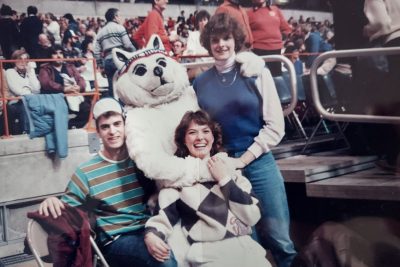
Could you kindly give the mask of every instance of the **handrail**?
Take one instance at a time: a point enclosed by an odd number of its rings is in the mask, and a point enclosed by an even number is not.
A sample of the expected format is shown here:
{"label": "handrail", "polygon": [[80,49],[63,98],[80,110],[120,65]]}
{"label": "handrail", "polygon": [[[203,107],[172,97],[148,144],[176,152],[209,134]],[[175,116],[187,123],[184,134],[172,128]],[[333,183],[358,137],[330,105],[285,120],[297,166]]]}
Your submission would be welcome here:
{"label": "handrail", "polygon": [[[274,62],[281,61],[289,71],[290,81],[291,101],[289,105],[283,110],[284,116],[288,115],[293,111],[297,104],[297,82],[295,70],[293,63],[287,58],[285,56],[279,55],[269,55],[267,56],[261,56],[262,59],[266,62]],[[208,67],[214,65],[215,61],[214,59],[210,59],[209,61],[201,62],[180,63],[185,67],[187,68]]]}
{"label": "handrail", "polygon": [[321,103],[319,96],[317,77],[317,70],[320,64],[326,59],[336,57],[336,58],[351,57],[362,56],[385,55],[389,55],[400,54],[400,47],[396,47],[392,48],[376,48],[360,49],[342,50],[338,50],[326,52],[317,57],[313,63],[310,70],[311,93],[313,102],[317,111],[324,118],[334,121],[356,122],[385,123],[396,124],[400,123],[400,116],[392,116],[372,115],[350,114],[343,114],[331,113],[324,109]]}
{"label": "handrail", "polygon": [[[6,95],[5,88],[3,81],[5,82],[3,70],[4,70],[3,65],[5,63],[13,63],[22,61],[29,62],[43,62],[60,61],[60,59],[26,59],[6,60],[0,59],[0,88],[1,92],[0,97],[1,101],[3,104],[2,108],[4,117],[4,132],[2,138],[10,138],[10,134],[8,124],[8,116],[7,105],[8,101],[21,99],[21,97],[10,97]],[[97,77],[97,69],[96,60],[93,58],[66,58],[61,61],[68,62],[73,62],[83,60],[87,60],[92,61],[94,72],[94,85],[95,89],[93,92],[77,93],[73,93],[63,94],[66,96],[93,96],[90,110],[89,117],[86,129],[88,131],[94,131],[94,127],[91,127],[93,107],[94,103],[99,99],[100,94],[98,86]]]}

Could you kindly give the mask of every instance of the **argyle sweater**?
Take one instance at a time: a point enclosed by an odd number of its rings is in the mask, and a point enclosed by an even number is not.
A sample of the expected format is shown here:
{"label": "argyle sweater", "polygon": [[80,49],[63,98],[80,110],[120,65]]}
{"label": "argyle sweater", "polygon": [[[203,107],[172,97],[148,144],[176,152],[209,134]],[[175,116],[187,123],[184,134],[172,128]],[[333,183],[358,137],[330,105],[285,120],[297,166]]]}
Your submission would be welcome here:
{"label": "argyle sweater", "polygon": [[259,201],[250,193],[251,189],[251,184],[246,178],[240,175],[240,172],[236,172],[234,177],[222,186],[215,182],[198,183],[190,187],[183,187],[182,189],[170,188],[165,188],[160,191],[159,196],[159,203],[160,209],[158,215],[151,217],[146,224],[146,232],[153,232],[164,240],[167,240],[171,233],[174,225],[181,219],[181,224],[184,234],[191,245],[193,242],[209,242],[221,240],[232,237],[251,234],[251,226],[255,225],[261,216],[259,205]]}

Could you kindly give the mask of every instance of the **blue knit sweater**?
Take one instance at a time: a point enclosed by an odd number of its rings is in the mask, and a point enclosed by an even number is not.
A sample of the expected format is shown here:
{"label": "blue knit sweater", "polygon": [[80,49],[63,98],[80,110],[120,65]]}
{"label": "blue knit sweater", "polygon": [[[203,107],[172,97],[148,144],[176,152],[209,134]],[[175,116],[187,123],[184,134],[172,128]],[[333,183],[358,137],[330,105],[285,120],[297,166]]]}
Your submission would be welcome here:
{"label": "blue knit sweater", "polygon": [[194,79],[193,87],[197,95],[199,106],[204,110],[208,112],[213,119],[220,124],[222,128],[224,145],[228,152],[234,152],[245,151],[254,141],[254,139],[258,134],[264,123],[262,115],[262,102],[255,84],[255,78],[247,78],[240,75],[239,66],[236,66],[233,70],[223,74],[226,78],[226,82],[224,83],[221,76],[214,67],[203,73]]}

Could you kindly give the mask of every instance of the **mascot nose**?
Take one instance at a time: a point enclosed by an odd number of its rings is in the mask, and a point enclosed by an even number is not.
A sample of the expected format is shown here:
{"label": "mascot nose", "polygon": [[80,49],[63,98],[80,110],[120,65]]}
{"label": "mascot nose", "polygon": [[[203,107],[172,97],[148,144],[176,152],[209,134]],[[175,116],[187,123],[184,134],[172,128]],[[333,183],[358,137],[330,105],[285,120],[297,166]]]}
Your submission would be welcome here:
{"label": "mascot nose", "polygon": [[155,76],[161,77],[163,75],[163,71],[161,67],[158,66],[154,68],[153,72]]}

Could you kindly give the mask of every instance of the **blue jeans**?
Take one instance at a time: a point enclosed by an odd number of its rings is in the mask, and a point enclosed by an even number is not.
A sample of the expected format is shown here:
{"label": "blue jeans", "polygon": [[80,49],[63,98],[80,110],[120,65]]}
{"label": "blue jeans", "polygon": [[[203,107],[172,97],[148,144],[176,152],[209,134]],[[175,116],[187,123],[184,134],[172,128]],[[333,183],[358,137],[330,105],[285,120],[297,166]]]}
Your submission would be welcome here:
{"label": "blue jeans", "polygon": [[111,266],[129,266],[152,267],[177,267],[177,263],[172,252],[170,258],[164,262],[160,262],[153,258],[149,253],[145,244],[144,239],[144,230],[139,230],[132,233],[122,235],[112,243],[104,247],[102,250],[107,261]]}
{"label": "blue jeans", "polygon": [[[243,169],[243,174],[251,183],[255,194],[261,203],[262,213],[262,217],[256,226],[257,232],[257,238],[263,247],[270,250],[278,267],[289,267],[296,254],[293,243],[289,235],[289,224],[290,220],[286,195],[283,178],[277,166],[274,158],[271,152],[264,154]],[[245,152],[232,152],[230,156],[238,157]]]}
{"label": "blue jeans", "polygon": [[109,58],[104,60],[104,68],[107,78],[109,87],[108,90],[108,95],[104,94],[104,96],[114,97],[113,86],[113,77],[117,69],[114,63],[112,58]]}

